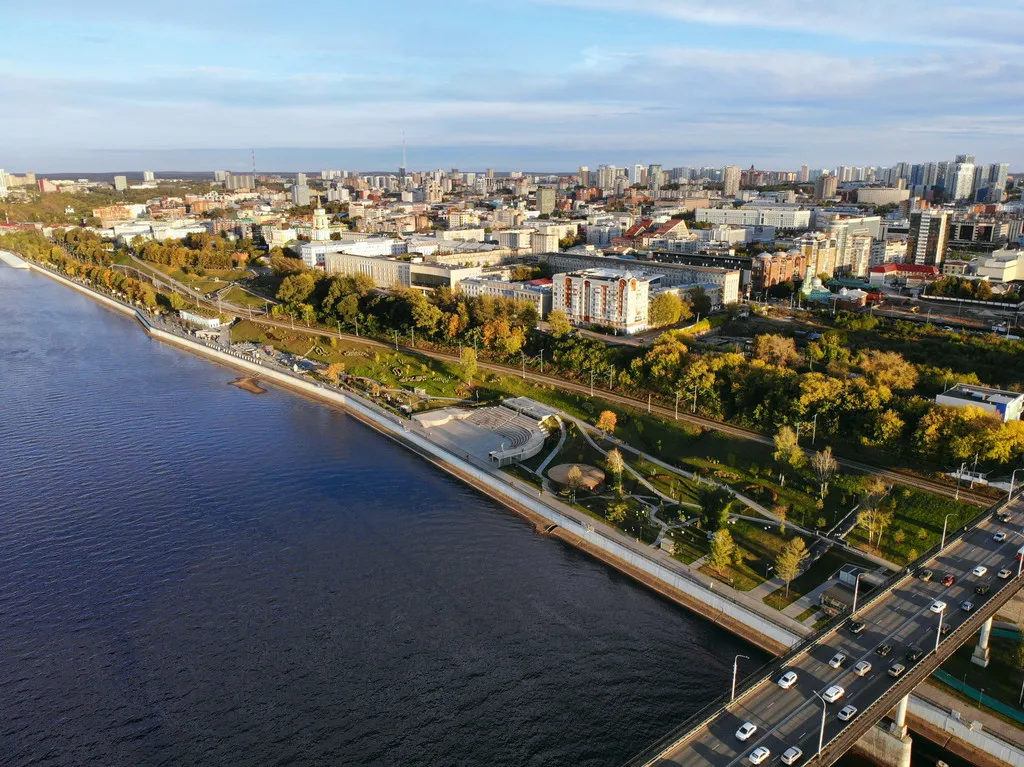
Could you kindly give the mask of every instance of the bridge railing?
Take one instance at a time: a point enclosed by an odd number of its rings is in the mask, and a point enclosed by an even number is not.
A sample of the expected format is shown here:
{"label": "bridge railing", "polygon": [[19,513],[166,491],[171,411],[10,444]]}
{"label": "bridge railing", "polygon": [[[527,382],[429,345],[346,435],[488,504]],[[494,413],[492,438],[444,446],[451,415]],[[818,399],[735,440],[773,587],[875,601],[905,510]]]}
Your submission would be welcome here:
{"label": "bridge railing", "polygon": [[[623,767],[640,767],[651,764],[668,750],[682,745],[685,741],[728,709],[730,705],[743,699],[779,673],[797,657],[806,653],[849,623],[853,618],[849,612],[834,617],[823,627],[785,654],[771,661],[746,677],[738,688],[734,699],[724,695],[715,699],[625,763]],[[964,527],[947,535],[945,545],[935,544],[917,561],[926,564],[962,540],[993,514],[1006,507],[1011,500],[1005,498],[982,511]],[[862,600],[858,600],[858,614],[889,594],[896,588],[914,577],[912,567],[907,567],[891,576]],[[967,621],[955,634],[974,621]]]}
{"label": "bridge railing", "polygon": [[911,694],[916,687],[929,678],[938,667],[943,662],[974,636],[985,622],[994,616],[1024,585],[1024,576],[1015,575],[964,623],[939,642],[938,651],[933,649],[882,695],[858,714],[852,723],[825,744],[820,757],[815,754],[816,763],[823,766],[833,764],[873,726],[877,724],[904,696]]}

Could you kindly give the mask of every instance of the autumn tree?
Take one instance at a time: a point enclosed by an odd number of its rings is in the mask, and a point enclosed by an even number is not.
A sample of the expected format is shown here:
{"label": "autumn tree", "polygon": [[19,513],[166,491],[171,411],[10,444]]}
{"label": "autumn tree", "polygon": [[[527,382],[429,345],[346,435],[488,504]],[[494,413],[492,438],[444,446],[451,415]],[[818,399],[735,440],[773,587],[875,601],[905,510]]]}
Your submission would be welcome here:
{"label": "autumn tree", "polygon": [[795,431],[790,426],[782,426],[773,438],[774,446],[773,458],[778,462],[789,466],[798,470],[806,461],[806,456],[803,450],[799,447]]}
{"label": "autumn tree", "polygon": [[461,362],[459,371],[462,379],[467,385],[472,385],[472,382],[477,372],[478,367],[476,350],[473,347],[467,346],[462,348],[461,357]]}
{"label": "autumn tree", "polygon": [[553,310],[548,315],[547,320],[552,337],[556,339],[560,339],[568,335],[572,330],[572,326],[566,313],[561,310]]}
{"label": "autumn tree", "polygon": [[813,471],[819,482],[820,497],[823,501],[828,491],[828,486],[838,469],[838,464],[834,457],[830,446],[826,446],[823,450],[815,453],[811,458],[811,466]]}
{"label": "autumn tree", "polygon": [[622,475],[625,468],[625,463],[622,454],[616,447],[608,452],[606,459],[607,467],[615,479],[617,488],[621,491],[621,487]]}
{"label": "autumn tree", "polygon": [[795,537],[783,545],[778,554],[776,560],[775,568],[777,576],[786,583],[786,596],[788,596],[791,581],[797,577],[809,556],[804,539]]}
{"label": "autumn tree", "polygon": [[737,558],[737,548],[728,530],[723,528],[714,533],[711,541],[708,559],[708,563],[716,572],[721,573],[735,562]]}
{"label": "autumn tree", "polygon": [[615,431],[617,424],[617,417],[614,411],[609,410],[605,410],[600,413],[599,419],[596,424],[596,428],[602,432],[602,438]]}
{"label": "autumn tree", "polygon": [[345,367],[344,363],[332,363],[326,369],[325,374],[329,381],[334,384],[337,385],[345,371]]}
{"label": "autumn tree", "polygon": [[575,502],[576,493],[581,486],[582,488],[584,482],[582,470],[578,465],[572,465],[567,472],[566,483],[568,489],[569,489],[572,502]]}
{"label": "autumn tree", "polygon": [[799,359],[793,339],[774,334],[763,334],[755,337],[753,353],[756,359],[780,367],[784,367]]}
{"label": "autumn tree", "polygon": [[679,296],[674,293],[660,293],[650,300],[648,321],[651,326],[658,327],[672,325],[680,321],[683,309],[683,302]]}

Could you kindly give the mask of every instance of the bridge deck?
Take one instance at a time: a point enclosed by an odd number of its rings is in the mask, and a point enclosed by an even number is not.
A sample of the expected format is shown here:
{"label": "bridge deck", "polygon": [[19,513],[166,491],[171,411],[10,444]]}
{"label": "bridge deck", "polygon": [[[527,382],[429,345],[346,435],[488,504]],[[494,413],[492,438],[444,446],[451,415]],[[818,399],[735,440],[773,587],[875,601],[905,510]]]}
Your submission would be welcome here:
{"label": "bridge deck", "polygon": [[[974,637],[981,625],[1024,585],[1024,577],[1019,577],[1016,552],[1024,543],[1024,503],[1017,499],[1009,508],[1013,519],[1004,525],[989,513],[947,542],[946,548],[925,561],[936,576],[928,583],[905,571],[862,603],[855,618],[867,625],[859,635],[850,633],[848,617],[769,667],[744,687],[731,704],[715,707],[686,731],[675,731],[672,741],[637,757],[630,764],[689,767],[747,765],[750,753],[760,745],[770,749],[772,764],[792,745],[804,751],[799,763],[832,764],[956,649]],[[935,649],[940,616],[929,608],[938,600],[948,604],[941,621],[951,628]],[[836,683],[846,690],[841,700],[825,706],[817,695]],[[776,684],[780,675],[790,669],[799,674],[796,686],[785,691]],[[757,725],[757,732],[744,743],[736,737],[736,730],[746,721]],[[859,709],[852,721],[840,721],[836,714],[849,703]],[[853,666],[863,659],[873,666],[865,676],[854,674]],[[917,646],[926,654],[915,663],[906,658],[908,649]],[[832,668],[828,661],[839,651],[848,657],[839,669]],[[908,669],[897,679],[889,675],[888,668],[898,662]],[[824,750],[817,758],[823,708],[825,712]],[[988,583],[992,590],[983,597],[975,593],[976,585]],[[891,645],[891,653],[884,658],[875,651],[881,644]],[[1013,571],[1010,579],[998,579],[997,572],[1005,567]],[[956,579],[952,586],[943,586],[940,579],[951,573]],[[974,576],[971,571],[980,564],[988,568],[984,576]],[[972,612],[962,611],[960,603],[970,600],[976,607]],[[1007,533],[1006,541],[995,541],[997,531]]]}

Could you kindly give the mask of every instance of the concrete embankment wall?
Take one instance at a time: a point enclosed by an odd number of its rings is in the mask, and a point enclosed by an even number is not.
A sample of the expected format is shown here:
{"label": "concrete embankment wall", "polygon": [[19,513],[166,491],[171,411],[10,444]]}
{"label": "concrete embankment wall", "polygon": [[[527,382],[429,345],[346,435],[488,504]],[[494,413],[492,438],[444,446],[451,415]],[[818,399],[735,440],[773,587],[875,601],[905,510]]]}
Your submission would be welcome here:
{"label": "concrete embankment wall", "polygon": [[15,254],[7,251],[0,250],[0,261],[13,268],[22,269],[31,269],[30,264]]}
{"label": "concrete embankment wall", "polygon": [[[757,614],[717,594],[712,590],[613,540],[580,520],[563,514],[505,479],[490,474],[410,430],[406,421],[383,411],[355,395],[335,391],[152,327],[139,315],[140,320],[153,337],[250,372],[265,381],[272,381],[344,408],[381,431],[415,449],[417,453],[433,457],[438,465],[502,501],[558,526],[567,532],[566,540],[593,553],[600,553],[601,559],[615,565],[624,564],[621,569],[653,586],[664,585],[669,589],[659,589],[668,596],[685,595],[685,605],[713,619],[720,619],[737,633],[772,652],[779,652],[799,641],[800,637]],[[750,633],[751,629],[764,639],[754,638]]]}
{"label": "concrete embankment wall", "polygon": [[1024,753],[1017,747],[982,729],[972,730],[969,721],[954,718],[950,712],[918,697],[911,696],[908,708],[908,723],[912,729],[940,746],[980,767],[994,767],[1008,764],[1014,767],[1024,767]]}

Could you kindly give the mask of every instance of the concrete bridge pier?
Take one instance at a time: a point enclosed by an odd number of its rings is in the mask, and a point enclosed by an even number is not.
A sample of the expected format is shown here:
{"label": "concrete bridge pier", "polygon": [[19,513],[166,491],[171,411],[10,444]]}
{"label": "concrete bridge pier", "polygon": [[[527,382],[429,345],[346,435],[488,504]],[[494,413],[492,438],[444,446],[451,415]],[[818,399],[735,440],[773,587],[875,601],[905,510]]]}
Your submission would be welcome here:
{"label": "concrete bridge pier", "polygon": [[911,767],[912,740],[908,733],[906,719],[909,696],[905,696],[900,701],[894,711],[893,720],[888,730],[880,725],[873,727],[859,740],[853,749],[883,767]]}
{"label": "concrete bridge pier", "polygon": [[993,619],[991,616],[983,625],[980,632],[978,643],[974,650],[971,660],[972,663],[984,667],[989,666],[990,655],[989,642],[991,629],[993,624]]}

